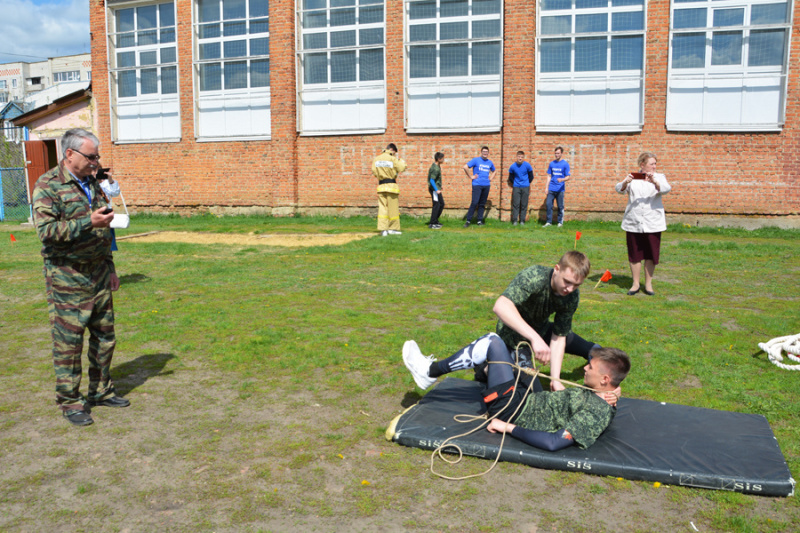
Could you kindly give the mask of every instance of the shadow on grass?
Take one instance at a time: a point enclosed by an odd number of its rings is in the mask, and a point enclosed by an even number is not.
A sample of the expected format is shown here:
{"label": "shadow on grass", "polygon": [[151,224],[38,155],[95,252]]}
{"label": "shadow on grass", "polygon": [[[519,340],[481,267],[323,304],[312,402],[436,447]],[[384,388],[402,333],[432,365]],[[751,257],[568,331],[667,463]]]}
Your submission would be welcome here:
{"label": "shadow on grass", "polygon": [[413,392],[407,392],[404,396],[401,402],[401,406],[404,408],[408,408],[417,403],[423,397],[415,391]]}
{"label": "shadow on grass", "polygon": [[[614,275],[605,285],[614,286],[627,291],[632,284],[632,277],[628,275]],[[604,272],[605,271],[597,273],[596,275],[590,275],[587,279],[584,285],[589,285],[593,288],[601,278]],[[601,282],[601,288],[603,285]]]}
{"label": "shadow on grass", "polygon": [[119,278],[121,285],[131,283],[148,282],[152,279],[148,276],[143,274],[136,273],[124,275]]}
{"label": "shadow on grass", "polygon": [[150,378],[160,375],[171,375],[172,371],[162,372],[167,363],[176,357],[170,353],[155,353],[142,355],[131,361],[129,361],[113,367],[112,372],[114,378],[115,388],[118,395],[125,396],[136,388],[142,385]]}

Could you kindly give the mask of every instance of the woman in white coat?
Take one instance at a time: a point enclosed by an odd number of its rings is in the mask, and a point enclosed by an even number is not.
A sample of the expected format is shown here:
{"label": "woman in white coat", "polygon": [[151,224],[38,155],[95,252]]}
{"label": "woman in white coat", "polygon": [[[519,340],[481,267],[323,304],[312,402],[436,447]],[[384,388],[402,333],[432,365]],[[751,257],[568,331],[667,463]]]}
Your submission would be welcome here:
{"label": "woman in white coat", "polygon": [[666,231],[666,222],[662,196],[670,192],[671,188],[664,175],[656,172],[657,157],[652,153],[644,151],[637,160],[641,172],[629,174],[614,187],[618,193],[628,195],[628,204],[625,211],[621,227],[626,231],[627,247],[632,279],[632,285],[627,294],[633,296],[640,291],[641,262],[645,261],[645,282],[644,293],[650,296],[655,294],[652,284],[655,267],[659,262],[661,232]]}

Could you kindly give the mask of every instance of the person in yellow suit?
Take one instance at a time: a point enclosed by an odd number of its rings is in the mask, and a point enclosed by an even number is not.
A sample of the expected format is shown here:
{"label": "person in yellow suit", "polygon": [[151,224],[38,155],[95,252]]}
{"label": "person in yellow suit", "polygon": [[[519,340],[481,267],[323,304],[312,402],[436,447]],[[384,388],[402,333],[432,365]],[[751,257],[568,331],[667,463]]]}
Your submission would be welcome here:
{"label": "person in yellow suit", "polygon": [[377,194],[379,202],[377,228],[383,236],[392,235],[400,235],[399,202],[399,189],[396,179],[398,174],[406,169],[406,163],[397,157],[397,146],[393,143],[389,143],[382,153],[373,160],[372,167],[372,173],[378,180]]}

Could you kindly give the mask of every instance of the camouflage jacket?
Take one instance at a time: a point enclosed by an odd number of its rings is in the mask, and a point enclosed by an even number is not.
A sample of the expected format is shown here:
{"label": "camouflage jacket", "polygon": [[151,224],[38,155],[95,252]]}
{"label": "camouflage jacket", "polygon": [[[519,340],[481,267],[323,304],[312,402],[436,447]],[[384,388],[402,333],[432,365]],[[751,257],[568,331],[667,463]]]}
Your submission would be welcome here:
{"label": "camouflage jacket", "polygon": [[[554,269],[550,267],[538,266],[531,266],[520,272],[502,294],[514,303],[521,316],[540,336],[544,334],[547,328],[550,315],[555,314],[553,322],[553,335],[565,336],[570,333],[572,325],[572,317],[578,307],[580,297],[578,288],[565,297],[554,293],[550,284]],[[514,349],[518,343],[527,339],[498,319],[496,331],[510,349]]]}
{"label": "camouflage jacket", "polygon": [[33,215],[38,235],[43,244],[42,254],[46,262],[87,263],[96,263],[106,260],[114,273],[114,268],[111,250],[111,232],[109,228],[93,228],[90,213],[107,205],[107,200],[99,184],[92,178],[90,184],[92,195],[91,206],[80,184],[64,166],[63,162],[41,176],[36,183],[33,194]]}
{"label": "camouflage jacket", "polygon": [[545,391],[529,395],[520,413],[513,422],[519,426],[527,429],[551,432],[566,428],[580,448],[586,448],[592,445],[613,420],[616,410],[593,392],[585,389],[570,388],[561,391],[553,392]]}

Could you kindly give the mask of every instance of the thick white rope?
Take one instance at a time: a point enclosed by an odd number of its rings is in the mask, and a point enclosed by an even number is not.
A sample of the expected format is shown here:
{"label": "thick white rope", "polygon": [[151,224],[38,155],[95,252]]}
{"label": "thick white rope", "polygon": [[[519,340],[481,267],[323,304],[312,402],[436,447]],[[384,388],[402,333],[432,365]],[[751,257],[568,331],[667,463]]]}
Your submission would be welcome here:
{"label": "thick white rope", "polygon": [[785,370],[800,370],[800,364],[794,365],[782,364],[783,358],[781,353],[785,351],[788,358],[793,361],[800,363],[800,334],[792,335],[774,338],[765,343],[759,343],[758,347],[766,353],[767,353],[770,361],[777,366]]}

